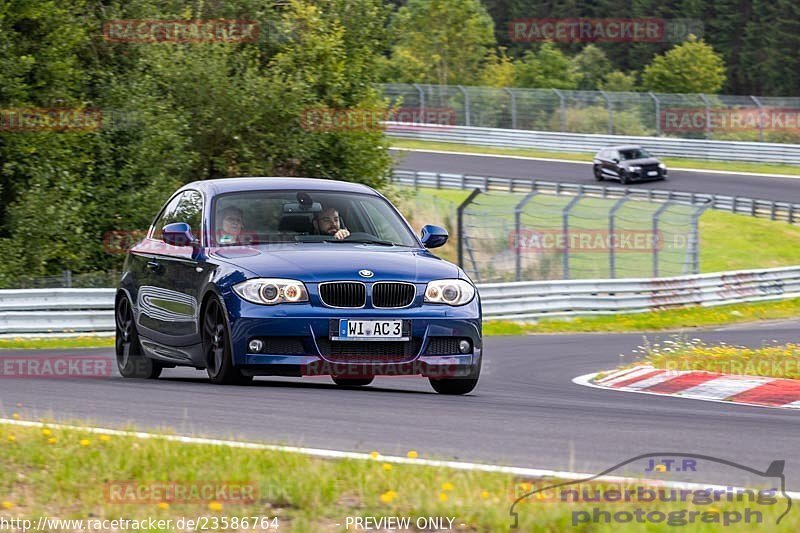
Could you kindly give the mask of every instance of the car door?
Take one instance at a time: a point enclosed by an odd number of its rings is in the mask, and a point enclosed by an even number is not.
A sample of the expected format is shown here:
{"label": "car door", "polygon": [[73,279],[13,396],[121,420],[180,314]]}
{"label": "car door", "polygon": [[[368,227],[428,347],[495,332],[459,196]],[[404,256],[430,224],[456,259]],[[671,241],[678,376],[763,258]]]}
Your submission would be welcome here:
{"label": "car door", "polygon": [[188,348],[201,342],[198,322],[199,310],[199,292],[206,276],[207,264],[198,258],[197,248],[192,246],[175,246],[165,243],[162,238],[162,229],[169,224],[179,222],[189,224],[194,237],[200,240],[204,238],[202,230],[203,196],[197,190],[185,190],[171,200],[155,223],[150,237],[151,243],[137,297],[139,313],[139,323],[145,337],[153,343],[143,342],[146,349],[161,357],[172,359],[189,359],[191,354]]}
{"label": "car door", "polygon": [[608,150],[606,159],[604,163],[604,170],[605,175],[616,178],[620,177],[619,176],[619,167],[618,163],[619,161],[620,155],[618,151],[614,149]]}

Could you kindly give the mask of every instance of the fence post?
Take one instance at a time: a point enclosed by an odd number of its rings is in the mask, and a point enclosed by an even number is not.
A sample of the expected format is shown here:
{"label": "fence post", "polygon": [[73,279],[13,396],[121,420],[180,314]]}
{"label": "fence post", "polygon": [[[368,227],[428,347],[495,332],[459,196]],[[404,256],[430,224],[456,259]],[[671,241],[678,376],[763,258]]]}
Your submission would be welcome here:
{"label": "fence post", "polygon": [[470,101],[469,96],[465,88],[461,85],[457,85],[457,88],[461,91],[464,96],[465,121],[465,126],[471,126],[470,113]]}
{"label": "fence post", "polygon": [[413,85],[417,90],[419,94],[419,102],[420,118],[425,116],[424,112],[425,108],[425,95],[424,91],[418,83],[414,83]]}
{"label": "fence post", "polygon": [[616,213],[623,204],[629,200],[628,196],[623,196],[615,203],[609,213],[609,239],[611,245],[609,259],[609,264],[610,278],[615,279],[616,277],[616,252],[615,217]]}
{"label": "fence post", "polygon": [[480,188],[475,188],[470,194],[457,208],[457,227],[458,249],[458,264],[463,269],[464,230],[463,223],[463,212],[475,198],[482,192]]}
{"label": "fence post", "polygon": [[582,198],[582,194],[578,193],[567,205],[562,212],[562,233],[564,241],[564,253],[562,257],[563,273],[563,279],[570,279],[569,264],[569,256],[570,252],[569,239],[569,223],[568,225],[569,214],[574,205]]}
{"label": "fence post", "polygon": [[699,93],[700,98],[702,99],[706,106],[706,138],[711,138],[712,134],[711,123],[711,106],[710,102],[704,93]]}
{"label": "fence post", "polygon": [[511,129],[517,129],[517,118],[516,95],[512,89],[505,87],[505,91],[509,94],[511,103]]}
{"label": "fence post", "polygon": [[652,91],[648,93],[654,101],[655,105],[655,118],[656,136],[661,136],[661,127],[660,106],[660,102],[656,95]]}
{"label": "fence post", "polygon": [[709,208],[711,205],[710,201],[705,204],[697,208],[692,218],[690,239],[692,256],[692,270],[691,274],[699,274],[699,218],[705,210]]}
{"label": "fence post", "polygon": [[564,132],[566,128],[566,113],[565,100],[563,95],[560,90],[556,89],[552,89],[560,99],[560,131]]}
{"label": "fence post", "polygon": [[660,241],[658,231],[659,220],[661,215],[672,203],[668,200],[654,213],[652,226],[653,238],[653,277],[657,279],[659,268],[658,264],[659,256],[659,247]]}
{"label": "fence post", "polygon": [[599,90],[599,91],[606,101],[609,116],[608,125],[608,134],[613,135],[614,126],[613,121],[613,110],[610,98],[609,98],[607,93],[603,90]]}
{"label": "fence post", "polygon": [[515,281],[521,281],[521,249],[520,244],[521,222],[521,214],[525,206],[537,193],[536,191],[531,191],[515,206],[515,234],[514,238],[515,254]]}
{"label": "fence post", "polygon": [[750,97],[757,106],[759,111],[758,114],[758,124],[759,138],[759,142],[763,142],[763,126],[761,114],[763,107],[759,99],[755,95],[750,95]]}
{"label": "fence post", "polygon": [[67,269],[67,270],[62,271],[63,281],[63,286],[66,288],[71,288],[72,286],[72,274],[71,270]]}

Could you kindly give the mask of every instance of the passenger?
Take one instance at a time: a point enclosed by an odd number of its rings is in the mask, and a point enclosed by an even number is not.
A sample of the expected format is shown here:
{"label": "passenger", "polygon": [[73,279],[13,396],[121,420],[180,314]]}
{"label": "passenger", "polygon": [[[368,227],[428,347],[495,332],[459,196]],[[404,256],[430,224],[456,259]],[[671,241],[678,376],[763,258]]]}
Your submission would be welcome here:
{"label": "passenger", "polygon": [[241,244],[241,235],[244,229],[243,216],[242,210],[237,207],[230,206],[223,209],[219,212],[218,218],[221,222],[218,227],[218,231],[219,237],[218,241],[220,245],[231,244]]}
{"label": "passenger", "polygon": [[331,236],[336,240],[342,240],[349,236],[350,232],[345,228],[342,227],[338,211],[331,206],[314,214],[313,223],[314,229],[317,234]]}

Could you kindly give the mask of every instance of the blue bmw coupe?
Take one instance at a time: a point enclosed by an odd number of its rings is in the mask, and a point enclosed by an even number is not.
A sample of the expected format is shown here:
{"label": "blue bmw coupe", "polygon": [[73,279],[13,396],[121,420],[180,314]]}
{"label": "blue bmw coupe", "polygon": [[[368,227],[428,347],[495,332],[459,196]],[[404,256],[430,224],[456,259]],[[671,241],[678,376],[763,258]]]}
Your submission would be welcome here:
{"label": "blue bmw coupe", "polygon": [[473,390],[479,379],[482,357],[481,303],[475,287],[463,270],[427,251],[445,244],[449,235],[442,227],[424,226],[420,239],[387,199],[368,186],[346,182],[303,178],[234,178],[193,182],[181,188],[165,204],[150,227],[147,237],[129,250],[115,303],[117,364],[122,377],[157,378],[164,367],[187,366],[206,370],[213,384],[244,384],[257,375],[301,376],[329,374],[338,385],[366,386],[378,375],[426,376],[437,393],[465,394]]}

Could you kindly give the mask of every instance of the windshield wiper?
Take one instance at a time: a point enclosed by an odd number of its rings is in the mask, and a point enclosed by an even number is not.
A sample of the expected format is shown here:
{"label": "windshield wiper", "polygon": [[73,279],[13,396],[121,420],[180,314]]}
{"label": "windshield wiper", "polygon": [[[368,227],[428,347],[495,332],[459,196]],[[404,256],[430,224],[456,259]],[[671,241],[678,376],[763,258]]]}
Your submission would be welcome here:
{"label": "windshield wiper", "polygon": [[327,243],[347,243],[368,244],[372,244],[386,246],[396,246],[396,243],[389,241],[380,240],[362,239],[348,239],[338,240],[332,239],[323,241]]}

